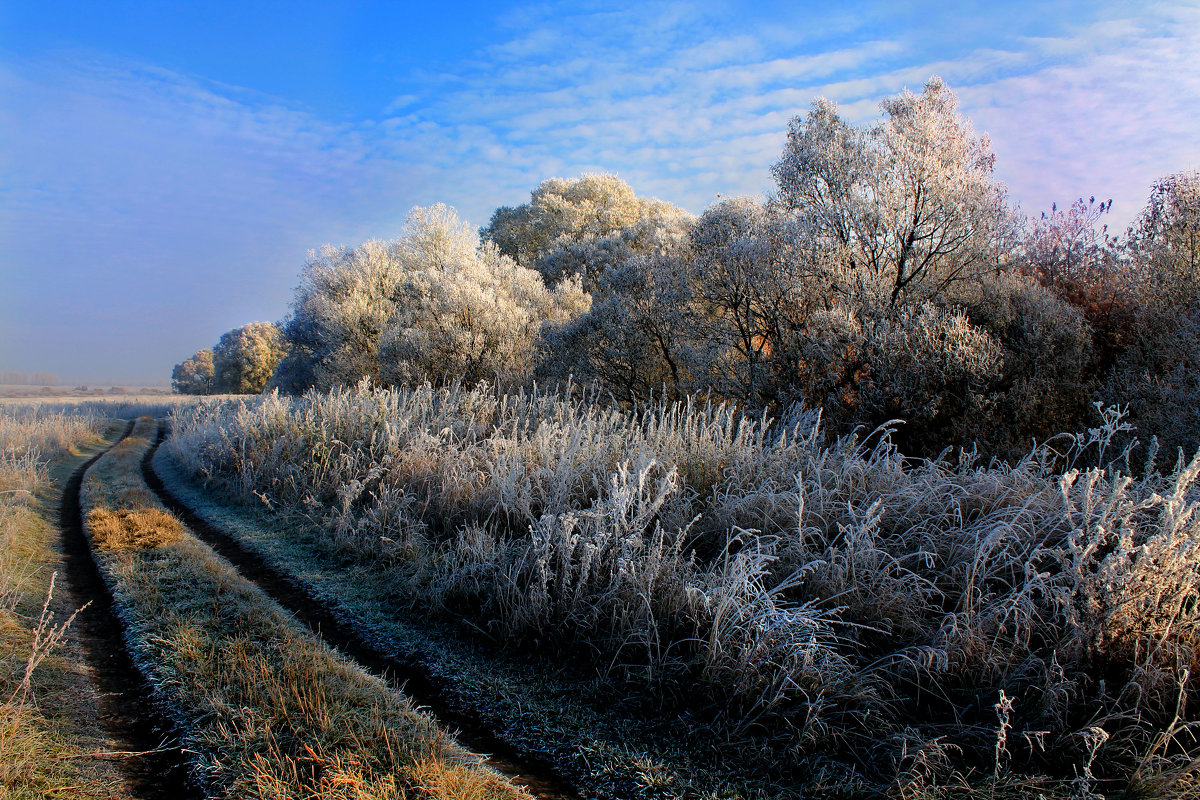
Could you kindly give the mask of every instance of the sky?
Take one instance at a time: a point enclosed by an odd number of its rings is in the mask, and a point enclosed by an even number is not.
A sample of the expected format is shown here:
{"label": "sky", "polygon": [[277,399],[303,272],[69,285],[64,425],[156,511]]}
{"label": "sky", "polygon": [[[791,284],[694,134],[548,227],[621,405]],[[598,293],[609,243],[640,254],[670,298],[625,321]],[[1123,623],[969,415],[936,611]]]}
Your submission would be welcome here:
{"label": "sky", "polygon": [[75,384],[167,382],[172,366],[241,324],[284,318],[308,249],[398,237],[410,207],[445,201],[476,226],[486,224],[494,207],[522,203],[542,179],[611,171],[637,190],[699,213],[718,197],[771,192],[770,168],[782,152],[788,123],[823,95],[857,124],[878,118],[880,100],[942,76],[979,134],[988,134],[1012,203],[1031,216],[1079,197],[1113,198],[1110,226],[1121,231],[1136,215],[1156,178],[1200,165],[1200,2],[764,2],[324,2],[0,2],[0,370],[50,371]]}

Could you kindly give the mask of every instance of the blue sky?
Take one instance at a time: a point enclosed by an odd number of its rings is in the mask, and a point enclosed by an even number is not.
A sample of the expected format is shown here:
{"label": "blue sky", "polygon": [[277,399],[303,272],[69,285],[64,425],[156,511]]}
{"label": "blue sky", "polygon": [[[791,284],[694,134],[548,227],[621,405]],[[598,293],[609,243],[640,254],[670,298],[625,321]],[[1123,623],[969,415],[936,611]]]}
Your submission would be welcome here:
{"label": "blue sky", "polygon": [[543,177],[615,171],[638,190],[700,212],[717,196],[770,191],[769,167],[780,155],[788,120],[825,95],[857,122],[875,118],[879,100],[940,74],[958,94],[963,112],[992,139],[999,177],[1029,214],[1082,195],[1115,199],[1113,220],[1121,227],[1136,214],[1154,177],[1200,164],[1200,3],[809,3],[805,2],[471,3],[0,2],[0,369],[49,370],[75,382],[166,380],[172,365],[241,323],[282,318],[308,248],[396,236],[409,207],[443,201],[481,225],[496,205],[520,203]]}

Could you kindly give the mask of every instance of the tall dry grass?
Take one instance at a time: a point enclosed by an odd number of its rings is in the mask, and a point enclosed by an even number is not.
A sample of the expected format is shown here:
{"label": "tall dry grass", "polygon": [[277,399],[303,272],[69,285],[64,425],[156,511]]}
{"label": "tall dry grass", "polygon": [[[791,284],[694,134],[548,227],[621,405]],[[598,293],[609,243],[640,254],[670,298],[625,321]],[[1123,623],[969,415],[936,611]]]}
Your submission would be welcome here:
{"label": "tall dry grass", "polygon": [[325,524],[352,557],[393,562],[399,592],[408,602],[467,618],[510,645],[567,654],[621,681],[637,681],[718,714],[733,737],[764,736],[791,743],[792,752],[842,757],[874,778],[911,793],[967,778],[1046,774],[1083,792],[1124,790],[1176,774],[1173,792],[1192,786],[1196,763],[1189,703],[1196,699],[1200,522],[1197,513],[1199,460],[1180,460],[1170,473],[1138,472],[1112,443],[1124,429],[1121,413],[1108,409],[1095,429],[1043,443],[1014,464],[982,463],[965,451],[930,460],[906,460],[885,431],[827,440],[816,412],[799,410],[779,418],[745,417],[732,407],[688,401],[623,410],[555,393],[497,394],[487,388],[382,390],[364,384],[352,389],[175,411],[169,452],[194,474],[245,499]]}
{"label": "tall dry grass", "polygon": [[99,414],[91,407],[63,408],[40,404],[0,405],[0,455],[12,459],[21,458],[33,453],[34,460],[44,462],[99,436],[104,426],[104,415]]}

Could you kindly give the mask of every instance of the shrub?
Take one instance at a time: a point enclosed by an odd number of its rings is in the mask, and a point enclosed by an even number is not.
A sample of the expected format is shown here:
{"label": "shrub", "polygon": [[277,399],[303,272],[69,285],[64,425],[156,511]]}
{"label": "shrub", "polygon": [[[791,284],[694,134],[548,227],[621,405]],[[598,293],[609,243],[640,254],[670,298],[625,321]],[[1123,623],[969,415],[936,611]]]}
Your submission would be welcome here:
{"label": "shrub", "polygon": [[977,442],[981,450],[992,455],[1016,460],[1035,442],[1044,442],[1062,431],[1083,428],[1088,418],[1098,375],[1093,347],[1093,333],[1084,311],[1018,273],[1005,272],[962,287],[957,296],[972,323],[992,336],[1002,349],[1002,361],[997,373],[984,390],[990,401],[990,413],[963,420],[959,428],[960,443]]}

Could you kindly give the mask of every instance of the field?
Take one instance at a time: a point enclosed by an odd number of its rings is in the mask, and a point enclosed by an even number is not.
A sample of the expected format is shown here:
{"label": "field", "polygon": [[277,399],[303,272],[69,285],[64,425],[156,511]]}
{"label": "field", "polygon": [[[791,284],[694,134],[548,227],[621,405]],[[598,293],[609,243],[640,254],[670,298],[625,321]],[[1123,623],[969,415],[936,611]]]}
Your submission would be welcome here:
{"label": "field", "polygon": [[[779,419],[688,401],[627,410],[557,393],[505,395],[490,389],[382,390],[366,386],[329,393],[175,405],[161,423],[24,407],[4,416],[5,478],[5,791],[16,796],[149,797],[696,797],[1185,797],[1196,791],[1196,752],[1188,709],[1194,692],[1196,461],[1133,476],[1108,448],[1122,421],[1111,411],[1097,428],[1038,447],[1016,463],[904,459],[882,430],[863,437],[827,437],[815,412]],[[129,667],[108,675],[89,664],[99,648],[122,651]],[[143,710],[114,721],[97,709],[112,694]]]}
{"label": "field", "polygon": [[[1196,461],[1135,478],[1105,458],[1121,419],[1112,411],[1098,428],[1036,448],[1016,464],[905,460],[883,433],[826,442],[815,413],[784,420],[742,417],[728,407],[667,403],[628,413],[554,395],[503,396],[487,390],[358,390],[183,410],[174,415],[161,471],[178,495],[375,640],[416,650],[438,673],[449,659],[466,664],[443,678],[504,727],[510,741],[570,741],[547,756],[597,796],[654,796],[665,785],[685,796],[744,791],[771,796],[886,794],[929,797],[967,789],[1001,795],[1188,794],[1195,767],[1186,712],[1194,669]],[[589,781],[582,765],[599,761],[618,773],[655,775],[619,789]],[[509,664],[501,668],[445,651],[438,627]],[[527,713],[513,724],[507,698],[475,688],[502,674]],[[646,721],[619,727],[625,751],[603,735],[605,710]],[[585,711],[562,713],[562,697],[578,698]],[[231,519],[219,499],[245,506]]]}

